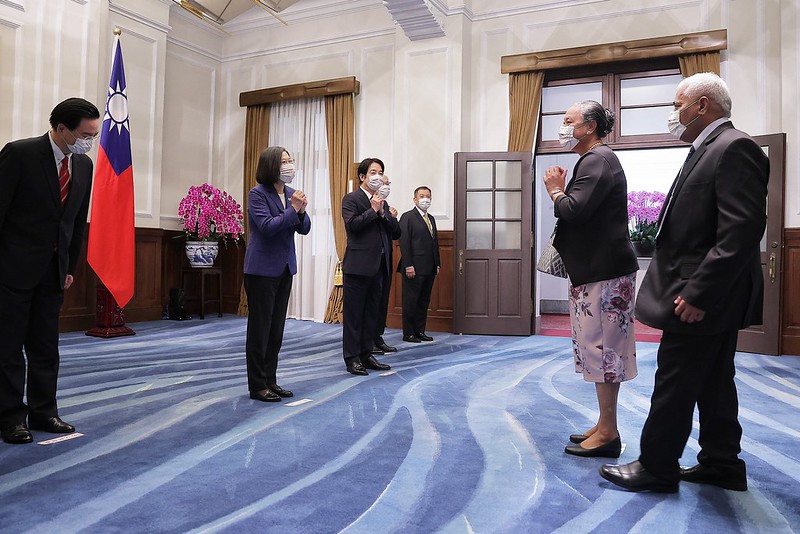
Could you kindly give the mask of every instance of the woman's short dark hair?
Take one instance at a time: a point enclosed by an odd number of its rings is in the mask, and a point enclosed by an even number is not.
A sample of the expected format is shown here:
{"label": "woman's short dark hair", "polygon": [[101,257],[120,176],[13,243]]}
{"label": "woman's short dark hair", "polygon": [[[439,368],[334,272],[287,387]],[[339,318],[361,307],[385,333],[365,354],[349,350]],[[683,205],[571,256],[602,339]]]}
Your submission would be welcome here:
{"label": "woman's short dark hair", "polygon": [[613,129],[615,122],[615,116],[614,112],[606,108],[596,101],[588,100],[580,103],[580,110],[584,121],[595,121],[597,126],[597,136],[602,139],[608,135]]}
{"label": "woman's short dark hair", "polygon": [[289,153],[285,148],[278,146],[273,146],[265,149],[260,155],[256,171],[256,181],[260,184],[273,184],[277,183],[280,177],[280,170],[283,152]]}
{"label": "woman's short dark hair", "polygon": [[[370,166],[374,163],[380,164],[382,173],[385,169],[384,164],[380,159],[376,158],[366,158],[360,162],[357,172],[359,176],[366,176]],[[360,177],[359,180],[363,181]]]}
{"label": "woman's short dark hair", "polygon": [[101,118],[98,108],[90,102],[82,98],[73,97],[65,100],[56,105],[52,110],[49,121],[52,128],[54,129],[60,124],[64,124],[68,130],[73,130],[77,128],[83,119],[87,119],[92,120]]}

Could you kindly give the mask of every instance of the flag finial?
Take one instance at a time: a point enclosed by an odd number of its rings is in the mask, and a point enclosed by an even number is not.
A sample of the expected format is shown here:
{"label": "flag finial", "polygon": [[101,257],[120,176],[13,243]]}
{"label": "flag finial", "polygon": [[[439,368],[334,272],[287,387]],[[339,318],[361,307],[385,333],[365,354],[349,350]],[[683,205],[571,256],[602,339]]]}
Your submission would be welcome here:
{"label": "flag finial", "polygon": [[122,31],[119,27],[115,27],[113,31],[113,33],[116,37],[117,36],[121,35]]}

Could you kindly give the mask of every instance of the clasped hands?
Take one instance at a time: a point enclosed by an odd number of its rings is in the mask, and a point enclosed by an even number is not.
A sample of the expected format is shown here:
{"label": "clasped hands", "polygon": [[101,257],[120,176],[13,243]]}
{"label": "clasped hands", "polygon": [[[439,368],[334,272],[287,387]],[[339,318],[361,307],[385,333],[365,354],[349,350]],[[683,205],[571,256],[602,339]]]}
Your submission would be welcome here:
{"label": "clasped hands", "polygon": [[553,191],[558,190],[564,191],[566,181],[567,169],[558,166],[554,166],[547,169],[544,174],[543,181],[548,193],[548,196],[553,196]]}
{"label": "clasped hands", "polygon": [[290,200],[291,204],[295,211],[299,213],[305,213],[306,208],[308,201],[306,196],[301,190],[295,190]]}
{"label": "clasped hands", "polygon": [[[371,208],[379,215],[383,216],[383,209],[384,199],[376,193],[372,195],[370,200],[371,204]],[[396,209],[390,206],[389,208],[389,212],[392,217],[397,218],[398,213]]]}

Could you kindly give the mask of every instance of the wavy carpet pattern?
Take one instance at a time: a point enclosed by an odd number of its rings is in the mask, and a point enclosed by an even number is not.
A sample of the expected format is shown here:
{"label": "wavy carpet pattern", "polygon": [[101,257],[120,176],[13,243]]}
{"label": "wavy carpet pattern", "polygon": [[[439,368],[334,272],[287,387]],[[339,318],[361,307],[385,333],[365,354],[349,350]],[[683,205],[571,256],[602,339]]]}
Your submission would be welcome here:
{"label": "wavy carpet pattern", "polygon": [[[34,431],[35,445],[0,445],[0,529],[4,532],[226,532],[357,533],[420,532],[473,533],[602,532],[800,532],[800,358],[737,355],[744,457],[748,465],[750,491],[742,493],[683,483],[675,495],[637,494],[618,490],[598,476],[598,467],[612,460],[569,457],[562,452],[568,435],[589,428],[598,417],[594,388],[573,372],[570,339],[553,337],[487,337],[433,333],[436,341],[419,345],[403,343],[397,330],[385,336],[400,352],[382,358],[394,370],[357,378],[346,373],[341,358],[341,326],[289,320],[279,370],[279,384],[295,391],[294,403],[262,403],[248,399],[244,367],[245,319],[229,316],[179,322],[166,321],[134,324],[137,336],[103,340],[76,333],[63,335],[59,399],[62,418],[76,425],[82,437],[41,445],[56,436]],[[639,377],[621,387],[619,417],[624,448],[620,462],[637,459],[639,434],[650,404],[657,344],[638,343]],[[697,451],[696,426],[681,463],[691,466]]]}

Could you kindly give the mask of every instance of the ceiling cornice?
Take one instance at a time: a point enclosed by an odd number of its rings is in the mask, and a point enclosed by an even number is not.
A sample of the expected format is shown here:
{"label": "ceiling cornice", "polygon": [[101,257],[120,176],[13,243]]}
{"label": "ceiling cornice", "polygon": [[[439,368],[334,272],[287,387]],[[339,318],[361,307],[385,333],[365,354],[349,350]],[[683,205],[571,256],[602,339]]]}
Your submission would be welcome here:
{"label": "ceiling cornice", "polygon": [[430,0],[383,0],[383,3],[397,24],[401,27],[408,38],[413,41],[444,36],[443,21],[439,20],[445,16],[438,7],[434,7]]}

